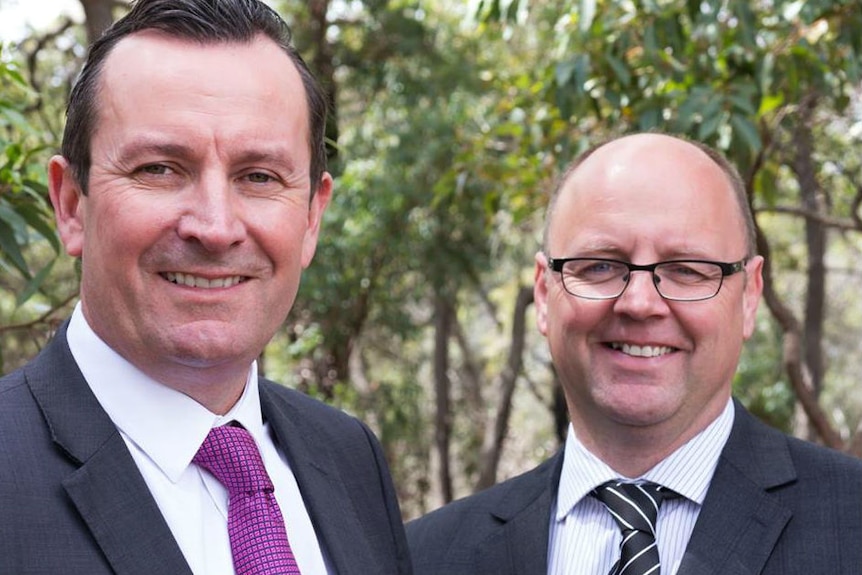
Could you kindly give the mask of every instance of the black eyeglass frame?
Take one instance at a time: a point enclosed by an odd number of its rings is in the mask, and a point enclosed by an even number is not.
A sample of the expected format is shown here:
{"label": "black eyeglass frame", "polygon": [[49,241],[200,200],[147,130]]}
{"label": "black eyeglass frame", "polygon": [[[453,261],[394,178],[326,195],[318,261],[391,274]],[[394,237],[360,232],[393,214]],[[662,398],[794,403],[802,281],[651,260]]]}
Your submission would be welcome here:
{"label": "black eyeglass frame", "polygon": [[[725,277],[744,271],[751,258],[747,257],[735,262],[722,262],[709,260],[691,259],[677,259],[658,262],[652,264],[640,265],[620,260],[609,258],[591,257],[554,258],[547,256],[548,268],[552,271],[559,273],[562,285],[566,292],[575,297],[592,300],[609,300],[618,298],[624,293],[630,282],[632,271],[647,271],[651,273],[653,284],[658,294],[664,299],[670,301],[704,301],[716,297],[720,291]],[[674,263],[695,263],[716,265],[721,271],[721,278],[715,293],[708,297],[686,298],[669,297],[663,294],[658,286],[660,278],[655,271],[658,266]],[[572,293],[568,288],[562,274],[564,265],[571,261],[596,261],[620,264],[626,267],[628,272],[625,278],[625,282],[619,293],[613,296],[585,296]]]}

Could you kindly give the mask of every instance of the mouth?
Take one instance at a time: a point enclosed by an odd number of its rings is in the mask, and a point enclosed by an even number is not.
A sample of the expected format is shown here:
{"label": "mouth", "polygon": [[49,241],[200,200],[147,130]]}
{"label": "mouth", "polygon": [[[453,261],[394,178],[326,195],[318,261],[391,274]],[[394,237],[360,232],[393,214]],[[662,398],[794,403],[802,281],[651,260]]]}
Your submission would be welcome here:
{"label": "mouth", "polygon": [[219,278],[207,278],[190,274],[178,272],[166,272],[159,274],[165,279],[173,284],[204,289],[210,289],[229,288],[242,283],[247,280],[247,277],[238,275],[218,277]]}
{"label": "mouth", "polygon": [[665,346],[637,345],[619,342],[611,342],[606,345],[612,349],[634,357],[639,357],[650,358],[662,356],[676,351],[676,348]]}

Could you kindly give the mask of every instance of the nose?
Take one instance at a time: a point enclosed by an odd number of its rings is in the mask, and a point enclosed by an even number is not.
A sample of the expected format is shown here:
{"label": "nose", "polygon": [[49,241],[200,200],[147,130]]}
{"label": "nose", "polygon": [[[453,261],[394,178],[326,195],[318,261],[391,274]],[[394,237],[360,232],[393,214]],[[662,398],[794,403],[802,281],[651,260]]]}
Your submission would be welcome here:
{"label": "nose", "polygon": [[229,181],[222,178],[211,177],[206,179],[202,179],[186,197],[178,226],[178,234],[183,240],[197,242],[208,251],[213,252],[224,251],[242,242],[247,234],[243,218],[241,197],[232,191]]}
{"label": "nose", "polygon": [[634,318],[639,319],[661,314],[668,310],[667,302],[659,293],[655,283],[656,277],[652,272],[639,270],[630,272],[630,276],[628,284],[621,295],[614,301],[614,310],[618,313],[627,315]]}

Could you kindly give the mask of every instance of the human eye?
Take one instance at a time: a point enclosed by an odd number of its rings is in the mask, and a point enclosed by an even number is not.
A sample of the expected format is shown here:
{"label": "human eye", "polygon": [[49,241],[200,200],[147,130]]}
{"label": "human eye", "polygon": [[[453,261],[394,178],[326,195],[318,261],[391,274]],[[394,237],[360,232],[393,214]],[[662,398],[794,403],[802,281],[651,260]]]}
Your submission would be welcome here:
{"label": "human eye", "polygon": [[580,281],[593,283],[605,281],[615,278],[620,275],[625,273],[625,267],[622,263],[608,260],[590,259],[582,259],[569,261],[566,268],[567,274]]}
{"label": "human eye", "polygon": [[243,172],[237,179],[238,186],[242,193],[252,196],[259,196],[268,197],[280,194],[285,189],[285,184],[279,174],[271,170],[258,169],[254,169]]}
{"label": "human eye", "polygon": [[255,184],[267,184],[272,182],[276,179],[272,175],[262,172],[253,172],[246,175],[245,177],[248,182]]}
{"label": "human eye", "polygon": [[137,185],[144,188],[163,189],[173,189],[183,184],[183,173],[181,169],[169,163],[163,162],[150,162],[148,163],[142,163],[131,171],[130,177]]}
{"label": "human eye", "polygon": [[153,163],[151,164],[146,164],[138,167],[135,171],[135,173],[146,176],[162,176],[169,175],[175,171],[169,165],[158,163]]}
{"label": "human eye", "polygon": [[660,277],[682,284],[695,284],[713,281],[721,275],[721,271],[719,267],[714,264],[699,262],[678,261],[661,264],[656,270]]}

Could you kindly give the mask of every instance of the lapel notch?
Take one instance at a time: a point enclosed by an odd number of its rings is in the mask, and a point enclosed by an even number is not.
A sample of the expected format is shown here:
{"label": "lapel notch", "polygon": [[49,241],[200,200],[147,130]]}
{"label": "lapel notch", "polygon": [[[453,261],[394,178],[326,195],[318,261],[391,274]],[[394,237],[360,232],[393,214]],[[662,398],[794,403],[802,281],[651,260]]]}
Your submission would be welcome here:
{"label": "lapel notch", "polygon": [[792,515],[792,511],[771,492],[795,481],[796,473],[785,438],[779,432],[766,428],[737,404],[733,431],[721,455],[707,495],[677,575],[749,575],[760,573]]}
{"label": "lapel notch", "polygon": [[491,514],[499,526],[477,550],[477,573],[493,573],[497,575],[521,575],[527,573],[546,573],[551,512],[557,490],[564,456],[561,450],[555,456],[524,476],[509,481],[507,489],[501,490],[496,502],[491,508]]}
{"label": "lapel notch", "polygon": [[54,442],[70,461],[70,473],[61,481],[67,494],[117,575],[192,575],[190,570],[159,509],[119,433],[90,390],[71,354],[66,341],[67,321],[37,360],[24,370],[32,394],[42,412]]}
{"label": "lapel notch", "polygon": [[320,428],[314,416],[270,390],[268,385],[277,385],[261,380],[260,385],[261,406],[264,418],[272,429],[279,447],[285,451],[316,532],[321,546],[336,572],[342,575],[360,574],[376,561],[371,551],[372,547],[357,514],[328,442],[329,437],[325,429]]}

